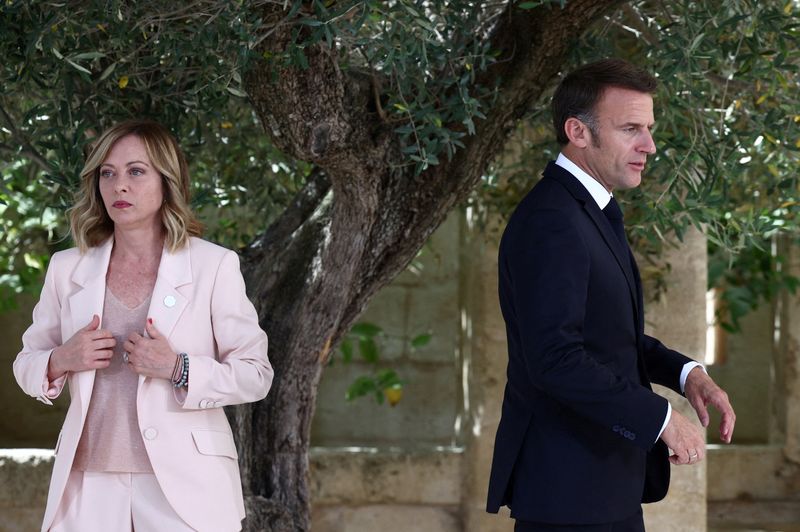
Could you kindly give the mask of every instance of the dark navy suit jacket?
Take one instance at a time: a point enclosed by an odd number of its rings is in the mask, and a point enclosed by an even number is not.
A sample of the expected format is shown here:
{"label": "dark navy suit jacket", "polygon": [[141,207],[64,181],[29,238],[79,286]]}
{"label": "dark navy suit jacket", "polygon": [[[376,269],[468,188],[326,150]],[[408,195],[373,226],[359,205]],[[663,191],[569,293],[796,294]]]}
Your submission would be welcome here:
{"label": "dark navy suit jacket", "polygon": [[499,296],[507,331],[509,359],[501,419],[497,433],[488,494],[487,511],[496,513],[501,505],[509,505],[514,519],[557,524],[587,524],[615,522],[635,514],[641,503],[663,499],[670,481],[666,446],[657,438],[667,414],[667,401],[652,391],[651,381],[680,392],[680,372],[689,359],[644,334],[642,294],[638,270],[628,248],[619,241],[607,219],[585,187],[566,170],[550,162],[542,178],[517,207],[503,235],[499,255]]}

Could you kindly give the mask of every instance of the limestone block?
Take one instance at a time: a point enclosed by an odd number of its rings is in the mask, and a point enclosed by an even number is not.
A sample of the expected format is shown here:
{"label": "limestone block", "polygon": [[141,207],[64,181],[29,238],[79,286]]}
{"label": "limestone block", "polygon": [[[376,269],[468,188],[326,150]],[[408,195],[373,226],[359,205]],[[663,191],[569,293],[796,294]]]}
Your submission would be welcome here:
{"label": "limestone block", "polygon": [[327,368],[323,374],[317,401],[317,407],[312,425],[312,446],[400,446],[449,445],[453,442],[455,421],[460,407],[458,401],[460,384],[454,362],[422,364],[400,363],[390,365],[406,380],[402,401],[395,406],[378,405],[372,397],[363,397],[350,402],[345,400],[346,387],[358,376],[368,371],[365,366],[357,364],[344,365],[340,364]]}
{"label": "limestone block", "polygon": [[53,461],[52,452],[38,449],[1,449],[0,454],[0,532],[27,532],[39,530],[43,518]]}
{"label": "limestone block", "polygon": [[326,506],[393,503],[400,504],[427,504],[445,506],[458,505],[461,489],[459,482],[463,454],[456,450],[437,450],[409,452],[352,452],[315,448],[310,455],[311,479],[310,488],[314,504]]}
{"label": "limestone block", "polygon": [[16,311],[0,313],[0,330],[4,339],[0,346],[0,367],[5,368],[0,373],[0,448],[16,448],[39,447],[46,448],[54,446],[69,404],[68,393],[63,393],[53,406],[48,406],[23,393],[16,382],[11,369],[17,354],[22,348],[21,336],[30,324],[33,307],[38,298],[23,295],[19,297],[20,308]]}
{"label": "limestone block", "polygon": [[[647,285],[645,289],[646,329],[648,333],[658,338],[667,346],[677,350],[692,358],[702,361],[705,353],[706,335],[705,298],[707,278],[706,241],[700,232],[693,229],[686,233],[683,243],[676,249],[667,249],[661,260],[671,266],[666,278],[667,289],[658,302],[649,301]],[[655,504],[645,505],[645,520],[648,530],[656,532],[706,531],[706,461],[690,466],[673,466],[670,490],[665,500]],[[696,421],[696,416],[687,401],[675,393],[656,386],[656,392],[667,397],[674,409]]]}
{"label": "limestone block", "polygon": [[[387,362],[402,358],[407,350],[408,341],[407,337],[414,332],[408,331],[409,307],[409,301],[412,293],[420,289],[392,284],[384,288],[375,295],[358,321],[371,323],[380,327],[385,334],[375,339],[379,347],[381,360]],[[358,347],[354,344],[354,361],[361,360]],[[341,361],[341,351],[336,351],[334,364]]]}
{"label": "limestone block", "polygon": [[[740,444],[765,444],[769,442],[770,419],[767,408],[771,401],[771,395],[773,360],[773,313],[770,305],[764,304],[741,320],[742,329],[741,333],[726,335],[726,358],[723,364],[715,364],[708,367],[709,374],[729,394],[730,400],[737,413],[737,420],[733,442]],[[720,417],[716,410],[711,409],[711,421],[708,433],[709,441],[720,443],[718,429]]]}
{"label": "limestone block", "polygon": [[460,265],[460,237],[463,214],[460,209],[455,209],[432,235],[413,261],[410,268],[398,275],[392,284],[407,286],[417,286],[421,284],[427,284],[431,281],[438,281],[447,280],[457,275]]}
{"label": "limestone block", "polygon": [[709,447],[708,472],[708,501],[786,499],[800,499],[800,465],[786,461],[781,445],[715,445]]}
{"label": "limestone block", "polygon": [[314,509],[312,513],[312,529],[316,532],[406,532],[410,531],[421,532],[461,532],[457,511],[457,507],[407,506],[395,506],[376,505],[372,506],[346,507],[329,507],[321,506]]}
{"label": "limestone block", "polygon": [[515,521],[510,518],[510,513],[506,507],[503,507],[498,514],[492,514],[486,513],[484,509],[478,508],[468,508],[463,516],[464,524],[463,532],[513,532]]}
{"label": "limestone block", "polygon": [[439,283],[432,283],[425,286],[424,290],[415,290],[410,293],[408,326],[406,334],[410,339],[422,333],[431,333],[431,339],[427,345],[415,350],[409,350],[408,355],[411,360],[428,361],[454,361],[460,334],[460,316],[458,286],[457,279],[453,278]]}

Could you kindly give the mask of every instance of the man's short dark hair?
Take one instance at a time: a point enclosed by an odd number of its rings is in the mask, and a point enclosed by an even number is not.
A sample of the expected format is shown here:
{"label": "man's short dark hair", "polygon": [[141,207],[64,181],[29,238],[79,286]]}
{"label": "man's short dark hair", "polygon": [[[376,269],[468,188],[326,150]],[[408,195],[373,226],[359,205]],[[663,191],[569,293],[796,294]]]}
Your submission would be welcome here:
{"label": "man's short dark hair", "polygon": [[650,73],[641,68],[621,59],[609,58],[585,65],[570,73],[559,83],[552,100],[552,112],[557,141],[562,145],[569,143],[565,131],[565,124],[568,119],[574,117],[584,122],[593,134],[597,133],[594,113],[596,105],[606,88],[615,87],[651,94],[657,90],[657,80]]}

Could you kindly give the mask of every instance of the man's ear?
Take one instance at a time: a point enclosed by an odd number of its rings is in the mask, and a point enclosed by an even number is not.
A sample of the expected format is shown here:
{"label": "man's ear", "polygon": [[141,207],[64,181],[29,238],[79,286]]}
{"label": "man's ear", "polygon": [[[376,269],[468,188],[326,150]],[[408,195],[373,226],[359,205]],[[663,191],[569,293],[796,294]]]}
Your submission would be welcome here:
{"label": "man's ear", "polygon": [[585,148],[591,143],[591,133],[587,125],[577,118],[575,117],[571,117],[566,120],[564,127],[566,136],[572,144],[579,148]]}

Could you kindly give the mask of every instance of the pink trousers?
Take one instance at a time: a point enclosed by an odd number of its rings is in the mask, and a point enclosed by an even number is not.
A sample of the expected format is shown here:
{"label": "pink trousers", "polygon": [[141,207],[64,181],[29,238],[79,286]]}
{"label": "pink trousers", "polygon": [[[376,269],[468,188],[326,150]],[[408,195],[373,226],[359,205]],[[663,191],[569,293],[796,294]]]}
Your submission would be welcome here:
{"label": "pink trousers", "polygon": [[153,474],[143,473],[125,473],[85,472],[73,470],[70,474],[50,532],[189,532],[194,531],[175,512],[165,497]]}

